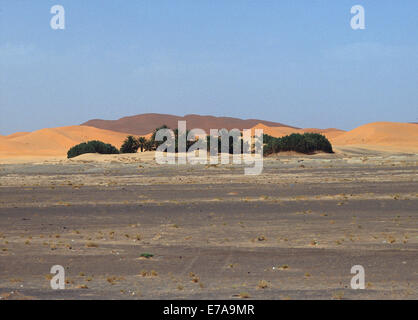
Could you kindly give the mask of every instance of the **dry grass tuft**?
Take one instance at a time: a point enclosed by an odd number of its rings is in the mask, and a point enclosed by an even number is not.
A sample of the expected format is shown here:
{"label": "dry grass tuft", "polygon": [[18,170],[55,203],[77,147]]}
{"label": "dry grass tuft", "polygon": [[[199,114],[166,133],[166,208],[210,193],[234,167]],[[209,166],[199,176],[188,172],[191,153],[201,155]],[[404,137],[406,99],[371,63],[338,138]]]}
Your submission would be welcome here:
{"label": "dry grass tuft", "polygon": [[145,277],[157,277],[158,275],[158,273],[154,270],[152,270],[149,272],[145,270],[143,270],[140,272],[140,276]]}
{"label": "dry grass tuft", "polygon": [[269,286],[268,282],[264,280],[260,280],[258,284],[258,288],[263,289],[267,288]]}
{"label": "dry grass tuft", "polygon": [[237,295],[241,298],[246,299],[246,298],[250,298],[250,295],[246,292],[242,292]]}
{"label": "dry grass tuft", "polygon": [[112,276],[113,277],[109,277],[105,280],[108,280],[106,281],[113,285],[118,281],[120,281],[124,280],[124,277],[120,277]]}
{"label": "dry grass tuft", "polygon": [[91,242],[87,242],[86,245],[86,247],[91,248],[97,248],[99,245],[97,243]]}

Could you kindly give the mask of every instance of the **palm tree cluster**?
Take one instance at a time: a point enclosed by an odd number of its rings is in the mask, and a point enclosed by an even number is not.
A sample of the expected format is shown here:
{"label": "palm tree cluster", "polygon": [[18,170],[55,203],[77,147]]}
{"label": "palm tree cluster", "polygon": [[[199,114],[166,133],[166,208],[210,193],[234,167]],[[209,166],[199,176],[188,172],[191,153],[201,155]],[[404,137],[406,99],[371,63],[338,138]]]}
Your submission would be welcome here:
{"label": "palm tree cluster", "polygon": [[165,125],[155,129],[151,137],[148,139],[145,137],[141,136],[137,138],[131,135],[126,138],[120,149],[121,154],[122,153],[135,153],[139,150],[142,152],[147,151],[151,151],[156,150],[158,146],[164,142],[165,141],[156,141],[156,134],[158,130],[163,129],[167,129],[169,128]]}
{"label": "palm tree cluster", "polygon": [[[166,129],[170,130],[170,128],[164,125],[155,129],[149,139],[142,137],[136,138],[132,136],[127,137],[120,149],[120,153],[136,153],[140,148],[141,152],[148,151],[154,151],[168,139],[164,136],[162,140],[156,140],[157,132],[162,129]],[[188,140],[190,130],[186,130],[182,135],[177,128],[172,131],[173,135],[174,151],[175,153],[179,152],[179,141],[185,141],[185,151],[187,152],[194,143],[199,140],[199,136],[191,140]],[[226,152],[232,154],[237,146],[240,153],[243,153],[245,143],[242,138],[242,133],[238,133],[236,140],[233,136],[228,136],[228,146]],[[206,137],[207,151],[210,152],[210,146],[211,140],[218,144],[217,150],[218,153],[222,152],[221,140],[221,136],[214,138],[208,135]],[[220,135],[224,134],[228,135],[228,131],[224,132],[221,130]]]}
{"label": "palm tree cluster", "polygon": [[141,152],[154,150],[153,145],[150,140],[148,140],[144,137],[140,137],[136,138],[133,136],[128,136],[124,141],[120,149],[120,153],[136,153],[140,149]]}

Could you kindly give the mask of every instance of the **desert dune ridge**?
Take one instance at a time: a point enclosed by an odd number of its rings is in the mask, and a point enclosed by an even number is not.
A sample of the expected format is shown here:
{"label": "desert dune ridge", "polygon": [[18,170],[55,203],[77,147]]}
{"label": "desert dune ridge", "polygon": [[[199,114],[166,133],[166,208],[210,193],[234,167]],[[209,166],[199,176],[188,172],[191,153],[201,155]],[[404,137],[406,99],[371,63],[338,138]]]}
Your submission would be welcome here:
{"label": "desert dune ridge", "polygon": [[[359,127],[347,132],[339,129],[333,128],[324,129],[310,128],[301,129],[283,126],[273,127],[260,123],[251,128],[252,132],[256,129],[263,129],[264,133],[276,137],[280,137],[294,133],[316,132],[325,135],[331,142],[336,152],[353,152],[357,153],[370,150],[387,153],[418,153],[418,125],[411,123],[383,122],[374,122]],[[0,159],[9,159],[9,161],[38,161],[42,159],[65,158],[69,148],[77,144],[91,140],[99,140],[119,148],[129,133],[125,133],[85,126],[74,125],[63,127],[41,129],[33,132],[19,132],[5,136],[0,136]],[[151,133],[147,133],[146,138],[150,137]]]}
{"label": "desert dune ridge", "polygon": [[387,122],[375,122],[366,124],[349,131],[345,131],[333,128],[325,129],[308,128],[304,129],[294,129],[282,127],[270,127],[259,124],[251,129],[263,129],[264,133],[276,137],[281,137],[293,133],[300,133],[311,132],[320,133],[327,137],[337,152],[343,148],[340,147],[346,147],[345,150],[352,150],[356,149],[358,152],[362,150],[371,150],[384,152],[405,153],[418,153],[418,125],[411,123]]}
{"label": "desert dune ridge", "polygon": [[338,145],[376,145],[396,147],[397,146],[404,147],[418,148],[418,127],[416,124],[391,122],[374,122],[356,128],[350,131],[344,133],[332,139],[331,143]]}

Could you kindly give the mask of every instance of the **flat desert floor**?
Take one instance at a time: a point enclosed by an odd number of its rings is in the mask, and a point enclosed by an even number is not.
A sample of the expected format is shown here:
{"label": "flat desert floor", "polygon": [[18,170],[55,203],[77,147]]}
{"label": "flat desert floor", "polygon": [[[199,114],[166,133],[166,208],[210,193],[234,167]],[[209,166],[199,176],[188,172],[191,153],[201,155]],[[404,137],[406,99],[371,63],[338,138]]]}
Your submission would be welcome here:
{"label": "flat desert floor", "polygon": [[[418,299],[418,155],[343,150],[333,155],[271,157],[264,160],[264,172],[257,176],[245,176],[242,165],[156,165],[150,157],[132,156],[101,156],[101,162],[87,156],[69,160],[53,160],[36,163],[9,163],[0,165],[0,299],[164,299],[281,299]],[[66,286],[65,290],[53,290],[50,286],[52,265],[61,265],[65,268]],[[351,268],[354,264],[364,266],[366,289],[351,290]],[[147,253],[153,257],[140,256]]]}

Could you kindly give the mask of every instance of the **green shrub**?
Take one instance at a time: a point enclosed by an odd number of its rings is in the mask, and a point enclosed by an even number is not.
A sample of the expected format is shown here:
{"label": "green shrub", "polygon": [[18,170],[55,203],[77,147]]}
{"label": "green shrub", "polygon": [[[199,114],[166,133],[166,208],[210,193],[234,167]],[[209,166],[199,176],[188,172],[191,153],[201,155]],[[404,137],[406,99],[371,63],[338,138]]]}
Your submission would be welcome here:
{"label": "green shrub", "polygon": [[332,146],[326,137],[320,134],[316,133],[306,133],[302,134],[295,133],[279,138],[275,138],[268,135],[263,135],[264,149],[264,155],[286,151],[293,151],[307,154],[312,153],[316,151],[321,151],[329,153],[333,153]]}
{"label": "green shrub", "polygon": [[132,136],[128,136],[125,140],[120,149],[120,152],[123,153],[136,153],[138,150],[140,146],[139,141]]}
{"label": "green shrub", "polygon": [[70,148],[67,153],[67,158],[72,158],[82,154],[89,153],[112,154],[118,154],[119,152],[113,145],[104,143],[100,141],[95,140],[91,140],[93,141],[84,142]]}

